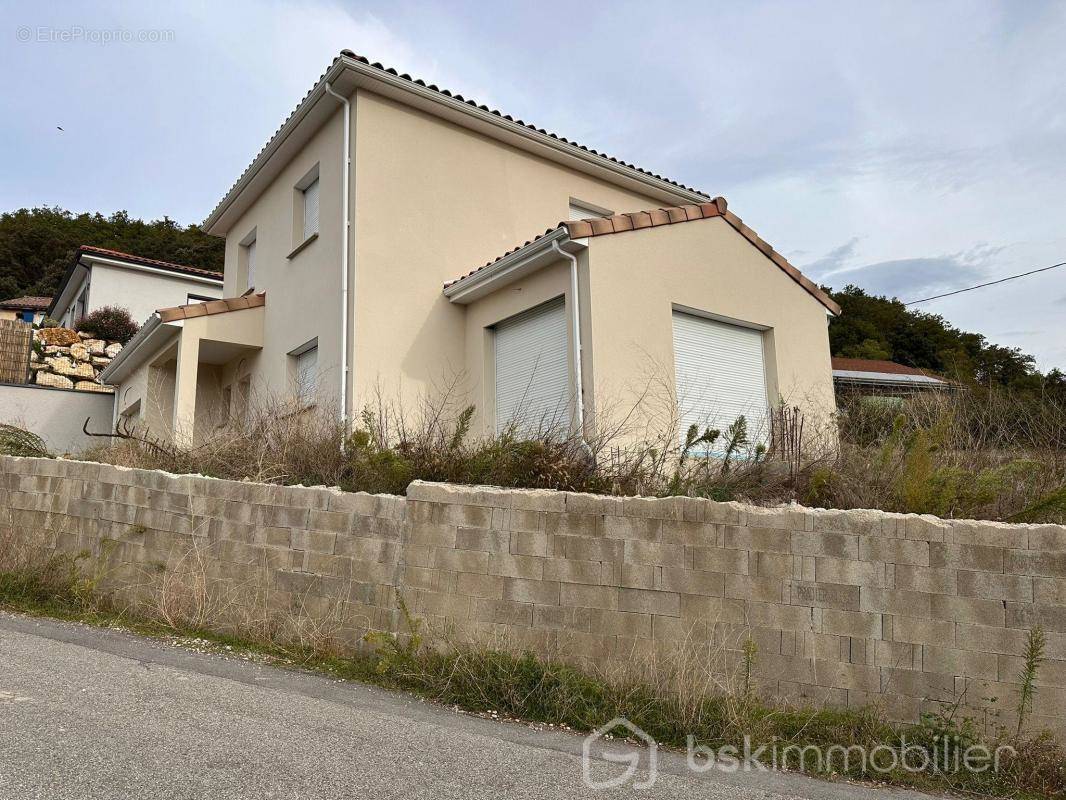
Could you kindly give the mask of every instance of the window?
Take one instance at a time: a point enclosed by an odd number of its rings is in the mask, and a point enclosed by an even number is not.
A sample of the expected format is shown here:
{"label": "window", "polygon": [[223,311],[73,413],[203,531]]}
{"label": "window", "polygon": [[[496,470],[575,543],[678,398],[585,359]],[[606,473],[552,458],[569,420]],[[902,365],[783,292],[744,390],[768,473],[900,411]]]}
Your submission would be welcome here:
{"label": "window", "polygon": [[292,250],[287,257],[293,258],[318,236],[319,231],[320,209],[320,193],[319,166],[317,163],[294,187],[293,207]]}
{"label": "window", "polygon": [[307,239],[314,234],[318,234],[319,226],[319,181],[317,177],[303,190],[304,209],[303,218],[303,240]]}
{"label": "window", "polygon": [[514,427],[527,432],[557,432],[568,428],[570,405],[570,385],[567,320],[563,298],[558,298],[495,325],[494,338],[496,425],[498,433]]}
{"label": "window", "polygon": [[238,261],[238,276],[244,275],[244,290],[254,289],[256,284],[256,259],[257,229],[254,229],[239,242]]}
{"label": "window", "polygon": [[312,402],[317,391],[318,377],[317,352],[317,338],[315,338],[290,353],[292,360],[292,371],[294,386],[294,395],[303,402]]}
{"label": "window", "polygon": [[569,209],[569,220],[573,221],[591,218],[612,216],[613,212],[609,210],[571,198]]}
{"label": "window", "polygon": [[678,311],[673,311],[673,329],[677,398],[682,440],[691,425],[696,424],[702,432],[705,428],[718,429],[722,436],[709,448],[710,454],[717,454],[724,445],[726,429],[743,415],[747,424],[747,437],[751,447],[768,441],[768,406],[762,330],[741,326]]}

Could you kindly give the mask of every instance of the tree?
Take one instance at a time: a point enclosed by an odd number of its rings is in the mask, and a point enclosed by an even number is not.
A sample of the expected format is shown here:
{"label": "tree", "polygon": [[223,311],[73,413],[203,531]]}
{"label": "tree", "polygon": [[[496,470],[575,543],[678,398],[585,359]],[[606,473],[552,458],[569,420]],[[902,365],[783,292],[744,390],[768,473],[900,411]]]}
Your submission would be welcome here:
{"label": "tree", "polygon": [[107,216],[97,213],[75,214],[58,208],[21,209],[0,215],[0,299],[23,295],[52,295],[79,245],[92,245],[186,265],[222,271],[224,256],[224,240],[205,234],[196,224],[184,227],[167,218],[148,222],[132,218],[123,210]]}

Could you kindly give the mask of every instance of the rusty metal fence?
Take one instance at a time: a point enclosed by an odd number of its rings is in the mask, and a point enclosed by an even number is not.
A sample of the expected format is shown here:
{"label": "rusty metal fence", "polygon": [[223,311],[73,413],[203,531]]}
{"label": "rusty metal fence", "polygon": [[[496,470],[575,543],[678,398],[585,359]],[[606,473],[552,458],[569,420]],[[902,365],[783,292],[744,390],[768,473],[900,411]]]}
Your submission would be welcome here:
{"label": "rusty metal fence", "polygon": [[11,384],[25,384],[29,382],[30,374],[30,356],[32,349],[33,330],[31,325],[19,320],[0,320],[0,383]]}

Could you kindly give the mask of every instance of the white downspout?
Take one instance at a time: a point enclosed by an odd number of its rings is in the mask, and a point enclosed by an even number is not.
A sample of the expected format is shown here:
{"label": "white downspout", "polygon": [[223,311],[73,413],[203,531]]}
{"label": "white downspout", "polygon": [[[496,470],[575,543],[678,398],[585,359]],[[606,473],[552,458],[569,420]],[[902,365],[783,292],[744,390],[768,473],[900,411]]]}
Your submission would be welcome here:
{"label": "white downspout", "polygon": [[552,240],[552,249],[558,254],[570,262],[571,289],[570,318],[571,316],[573,357],[575,376],[575,423],[580,440],[589,454],[593,454],[585,439],[584,416],[583,381],[581,356],[582,350],[580,327],[580,306],[577,257],[561,249],[557,241]]}
{"label": "white downspout", "polygon": [[349,210],[350,178],[351,159],[350,154],[350,127],[351,109],[349,100],[334,90],[327,80],[324,89],[344,106],[343,137],[344,165],[342,179],[342,216],[344,221],[341,248],[341,358],[340,415],[343,433],[347,438],[348,426],[347,401],[349,373],[348,344],[349,332],[348,318],[349,256],[349,244],[351,223]]}

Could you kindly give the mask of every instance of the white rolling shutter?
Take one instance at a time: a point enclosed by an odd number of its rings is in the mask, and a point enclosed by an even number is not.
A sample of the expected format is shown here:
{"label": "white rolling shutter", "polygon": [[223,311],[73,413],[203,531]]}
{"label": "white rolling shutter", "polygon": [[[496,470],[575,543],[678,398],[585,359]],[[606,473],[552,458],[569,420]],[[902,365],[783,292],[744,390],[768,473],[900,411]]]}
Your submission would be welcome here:
{"label": "white rolling shutter", "polygon": [[[676,376],[682,440],[691,424],[699,425],[701,433],[706,426],[724,432],[742,414],[746,419],[750,444],[767,442],[769,436],[767,414],[768,408],[762,332],[676,311],[673,315],[673,331]],[[709,450],[717,452],[724,441],[720,438]]]}
{"label": "white rolling shutter", "polygon": [[256,240],[252,240],[246,247],[247,285],[249,289],[255,287],[256,271]]}
{"label": "white rolling shutter", "polygon": [[315,178],[304,190],[304,228],[303,232],[304,240],[319,231],[319,179]]}
{"label": "white rolling shutter", "polygon": [[523,431],[564,430],[569,426],[569,410],[570,386],[568,360],[567,316],[563,298],[558,298],[498,324],[495,329],[495,373],[496,425],[498,433],[513,424]]}

